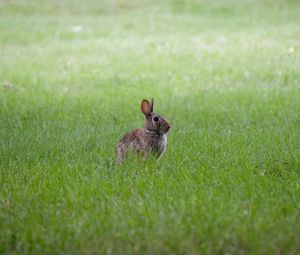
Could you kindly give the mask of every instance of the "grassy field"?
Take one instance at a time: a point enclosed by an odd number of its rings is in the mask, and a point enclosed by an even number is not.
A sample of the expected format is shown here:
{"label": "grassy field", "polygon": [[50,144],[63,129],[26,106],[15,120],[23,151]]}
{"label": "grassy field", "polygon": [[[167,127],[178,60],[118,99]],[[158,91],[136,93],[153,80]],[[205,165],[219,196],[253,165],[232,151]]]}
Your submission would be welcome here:
{"label": "grassy field", "polygon": [[[210,1],[124,1],[41,1],[1,0],[0,6],[0,254],[300,254],[300,2],[296,0]],[[131,129],[143,126],[143,117],[140,111],[140,99],[154,97],[157,112],[166,116],[172,126],[165,155],[159,163],[154,160],[142,162],[133,157],[120,166],[114,164],[114,146],[124,133]]]}

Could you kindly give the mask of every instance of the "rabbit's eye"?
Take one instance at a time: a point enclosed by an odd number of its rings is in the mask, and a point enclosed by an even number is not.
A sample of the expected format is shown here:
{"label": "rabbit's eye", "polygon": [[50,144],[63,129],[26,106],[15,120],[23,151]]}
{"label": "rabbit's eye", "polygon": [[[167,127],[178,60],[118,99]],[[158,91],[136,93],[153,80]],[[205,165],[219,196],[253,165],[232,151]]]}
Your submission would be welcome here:
{"label": "rabbit's eye", "polygon": [[156,122],[160,119],[159,118],[155,116],[153,119],[154,122]]}

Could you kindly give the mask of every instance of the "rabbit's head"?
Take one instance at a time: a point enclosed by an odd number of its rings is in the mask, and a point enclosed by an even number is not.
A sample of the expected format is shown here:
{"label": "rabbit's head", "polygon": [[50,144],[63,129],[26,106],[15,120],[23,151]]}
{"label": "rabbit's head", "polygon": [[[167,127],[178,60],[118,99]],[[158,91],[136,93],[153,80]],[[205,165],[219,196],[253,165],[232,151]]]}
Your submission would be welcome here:
{"label": "rabbit's head", "polygon": [[149,131],[161,134],[166,134],[170,129],[170,125],[166,120],[166,119],[159,115],[153,112],[153,109],[154,103],[152,98],[150,103],[147,99],[143,99],[141,103],[141,110],[145,116],[145,128],[148,132]]}

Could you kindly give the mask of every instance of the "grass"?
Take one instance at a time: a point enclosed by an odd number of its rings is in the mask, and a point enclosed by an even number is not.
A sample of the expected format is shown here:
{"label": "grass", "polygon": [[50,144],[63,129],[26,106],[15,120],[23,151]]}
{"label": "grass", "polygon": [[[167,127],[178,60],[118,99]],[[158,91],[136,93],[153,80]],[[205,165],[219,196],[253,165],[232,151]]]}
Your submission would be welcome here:
{"label": "grass", "polygon": [[[0,6],[0,193],[0,253],[7,254],[299,254],[300,250],[300,75],[300,21],[298,1],[177,1],[88,1],[1,1]],[[160,162],[153,160],[144,163],[132,157],[120,167],[114,164],[114,146],[127,130],[143,126],[143,117],[139,109],[140,99],[154,97],[156,110],[167,117],[172,126],[166,153]],[[82,31],[74,32],[74,26],[81,27]]]}

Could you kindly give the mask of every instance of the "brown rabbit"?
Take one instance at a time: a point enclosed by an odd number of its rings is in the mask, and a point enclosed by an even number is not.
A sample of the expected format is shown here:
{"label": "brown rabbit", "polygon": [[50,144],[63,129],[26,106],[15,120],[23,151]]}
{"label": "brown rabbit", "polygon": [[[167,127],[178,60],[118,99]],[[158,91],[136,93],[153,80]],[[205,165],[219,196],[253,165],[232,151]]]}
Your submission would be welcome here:
{"label": "brown rabbit", "polygon": [[167,134],[170,129],[169,123],[161,116],[153,112],[153,98],[150,103],[147,99],[143,99],[141,103],[141,110],[145,116],[145,124],[143,129],[136,129],[131,131],[124,135],[122,139],[119,142],[116,147],[116,156],[117,162],[122,162],[125,156],[129,152],[134,152],[141,156],[144,160],[148,157],[150,153],[154,154],[158,159],[162,156],[166,148],[167,140]]}

